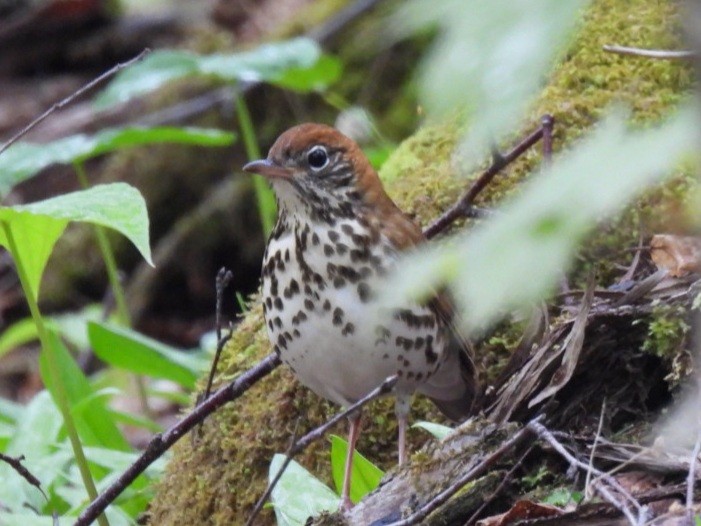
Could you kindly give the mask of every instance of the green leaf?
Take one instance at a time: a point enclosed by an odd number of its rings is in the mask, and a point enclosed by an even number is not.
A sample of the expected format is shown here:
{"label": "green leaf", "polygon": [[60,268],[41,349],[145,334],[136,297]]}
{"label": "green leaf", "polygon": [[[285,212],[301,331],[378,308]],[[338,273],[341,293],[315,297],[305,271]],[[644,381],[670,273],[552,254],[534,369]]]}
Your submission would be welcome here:
{"label": "green leaf", "polygon": [[32,318],[28,317],[17,321],[8,327],[0,336],[0,357],[19,346],[38,339],[38,332],[35,324]]}
{"label": "green leaf", "polygon": [[[357,503],[366,495],[378,486],[382,477],[384,476],[384,472],[363,456],[354,450],[351,477],[350,498],[353,503]],[[339,493],[341,492],[344,475],[345,463],[348,447],[348,442],[339,436],[331,435],[331,457],[332,473],[335,485]]]}
{"label": "green leaf", "polygon": [[683,154],[693,152],[697,138],[694,118],[696,110],[686,107],[659,127],[631,132],[626,129],[625,118],[619,113],[612,115],[590,135],[523,186],[518,196],[503,207],[501,213],[468,233],[459,235],[450,243],[439,244],[407,258],[383,284],[388,305],[411,298],[427,297],[446,283],[451,284],[456,299],[465,315],[463,323],[467,329],[482,329],[509,311],[527,305],[546,296],[569,265],[580,241],[594,225],[622,208],[625,203],[670,172]]}
{"label": "green leaf", "polygon": [[102,446],[117,450],[127,451],[131,448],[119,430],[111,416],[104,398],[93,390],[88,380],[54,331],[50,331],[49,343],[52,349],[43,349],[39,360],[42,379],[54,398],[57,398],[55,380],[48,367],[46,352],[54,352],[60,372],[59,372],[75,422],[76,427],[83,443],[92,446]]}
{"label": "green leaf", "polygon": [[9,249],[8,229],[14,239],[19,253],[12,254],[15,261],[24,266],[31,290],[24,293],[31,293],[36,300],[39,295],[39,285],[43,271],[53,248],[70,220],[91,223],[114,229],[125,236],[132,242],[149,264],[152,264],[149,242],[148,217],[145,202],[138,190],[125,183],[113,183],[105,185],[99,185],[89,189],[66,194],[31,204],[0,208],[0,245]]}
{"label": "green leaf", "polygon": [[[303,526],[308,517],[327,511],[331,512],[337,510],[340,502],[339,497],[328,487],[295,461],[291,461],[287,468],[272,492],[271,499],[274,509],[278,526]],[[275,454],[272,460],[269,471],[269,481],[273,480],[285,460],[285,455]]]}
{"label": "green leaf", "polygon": [[[25,455],[24,465],[41,481],[42,488],[46,490],[60,476],[64,465],[52,456],[63,423],[61,415],[47,391],[42,391],[33,398],[17,421],[14,434],[4,452],[11,456]],[[25,502],[40,510],[45,502],[40,493],[22,479],[6,463],[0,463],[0,480],[4,481],[0,486],[0,501],[12,510],[20,511]]]}
{"label": "green leaf", "polygon": [[173,80],[196,75],[208,76],[231,82],[244,82],[263,81],[302,91],[320,88],[335,80],[340,73],[340,65],[333,58],[322,58],[321,49],[317,43],[307,38],[297,38],[291,40],[263,45],[249,51],[233,54],[217,54],[201,56],[185,51],[156,51],[140,62],[118,74],[96,100],[98,106],[104,108],[152,91]]}
{"label": "green leaf", "polygon": [[583,494],[580,492],[573,492],[565,488],[558,488],[548,495],[542,502],[556,506],[563,507],[573,502],[577,504],[581,502],[583,498]]}
{"label": "green leaf", "polygon": [[23,406],[3,397],[0,397],[0,421],[10,422],[13,423],[20,419],[24,413],[24,406]]}
{"label": "green leaf", "polygon": [[194,388],[197,379],[206,365],[206,360],[200,355],[194,355],[168,346],[129,329],[108,323],[92,321],[88,325],[88,335],[90,343],[98,357],[113,366],[123,368],[135,373],[149,376],[155,378],[171,380],[188,389]]}
{"label": "green leaf", "polygon": [[413,428],[419,428],[423,429],[428,432],[440,441],[450,434],[454,430],[451,427],[439,424],[424,421],[420,421],[411,426]]}
{"label": "green leaf", "polygon": [[59,139],[49,143],[40,144],[21,142],[13,145],[0,156],[0,198],[5,196],[12,187],[53,164],[66,164],[81,163],[91,158],[120,149],[142,145],[164,143],[173,143],[197,146],[220,147],[232,144],[235,138],[235,134],[219,130],[182,127],[130,127],[103,130],[91,136],[81,134]]}
{"label": "green leaf", "polygon": [[429,112],[453,116],[461,113],[470,125],[466,141],[472,151],[484,152],[516,127],[532,99],[542,88],[543,79],[571,37],[582,10],[588,2],[584,0],[488,0],[474,1],[448,0],[427,8],[424,0],[413,0],[401,7],[396,16],[397,26],[402,27],[404,34],[431,26],[440,28],[431,50],[423,59],[419,79],[420,96]]}

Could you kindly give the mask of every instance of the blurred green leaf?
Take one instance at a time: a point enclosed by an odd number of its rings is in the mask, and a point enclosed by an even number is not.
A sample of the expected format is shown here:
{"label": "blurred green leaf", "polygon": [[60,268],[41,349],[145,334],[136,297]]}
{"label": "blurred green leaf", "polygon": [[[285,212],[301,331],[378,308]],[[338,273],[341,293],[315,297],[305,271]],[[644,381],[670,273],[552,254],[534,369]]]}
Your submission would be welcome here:
{"label": "blurred green leaf", "polygon": [[302,91],[307,91],[325,86],[337,78],[340,73],[340,66],[336,60],[328,57],[322,59],[322,53],[318,44],[309,38],[297,38],[291,40],[263,45],[249,51],[233,54],[217,54],[201,56],[185,51],[158,51],[151,54],[141,62],[121,72],[96,99],[96,104],[103,108],[149,92],[175,79],[198,75],[208,76],[231,82],[246,82],[263,81]]}
{"label": "blurred green leaf", "polygon": [[[46,491],[62,474],[65,462],[54,456],[55,446],[59,439],[59,433],[62,427],[62,417],[47,391],[42,391],[32,399],[16,422],[15,431],[4,453],[11,456],[25,455],[24,465],[41,481],[42,488]],[[7,464],[0,462],[0,478],[3,482],[0,486],[0,502],[12,511],[22,511],[25,503],[32,505],[36,509],[42,509],[45,503],[44,499],[40,492],[26,482]]]}
{"label": "blurred green leaf", "polygon": [[580,492],[574,492],[564,488],[558,488],[548,495],[542,502],[556,506],[563,507],[573,502],[578,505],[583,499],[583,494]]}
{"label": "blurred green leaf", "polygon": [[182,127],[158,127],[152,128],[130,127],[103,130],[93,135],[75,135],[43,144],[21,142],[13,145],[0,156],[0,198],[4,197],[12,187],[34,175],[43,169],[53,164],[64,164],[81,163],[91,158],[120,149],[142,145],[165,143],[173,143],[197,146],[220,147],[232,144],[235,139],[235,134],[219,130]]}
{"label": "blurred green leaf", "polygon": [[438,244],[406,259],[383,285],[387,303],[391,305],[409,298],[427,297],[446,283],[450,284],[465,315],[463,323],[469,329],[483,328],[510,310],[527,305],[547,295],[569,264],[580,240],[599,221],[613,214],[638,193],[670,172],[683,154],[692,152],[698,141],[694,123],[695,109],[684,108],[659,127],[636,131],[627,131],[624,116],[617,112],[604,122],[587,138],[555,160],[553,164],[524,185],[518,197],[504,206],[501,213],[468,233],[457,236],[449,243]]}
{"label": "blurred green leaf", "polygon": [[24,344],[38,339],[38,333],[33,318],[29,317],[17,321],[8,327],[0,336],[0,357],[17,347]]}
{"label": "blurred green leaf", "polygon": [[117,450],[128,451],[130,446],[119,430],[111,416],[103,397],[94,392],[88,380],[65,347],[56,333],[51,330],[50,335],[50,344],[53,348],[42,350],[39,361],[42,378],[49,391],[56,398],[56,392],[55,380],[49,370],[46,353],[51,351],[55,353],[60,375],[73,415],[78,432],[82,442],[86,445],[95,446],[102,446]]}
{"label": "blurred green leaf", "polygon": [[173,381],[188,389],[194,388],[197,379],[206,366],[206,357],[185,352],[168,346],[129,329],[103,322],[93,322],[88,323],[88,337],[96,355],[111,365],[123,368],[135,373]]}
{"label": "blurred green leaf", "polygon": [[19,254],[12,254],[14,259],[24,266],[31,290],[24,293],[33,294],[36,300],[39,295],[39,285],[43,271],[53,248],[69,221],[87,222],[111,228],[121,233],[133,243],[148,263],[152,265],[149,241],[149,231],[148,218],[145,202],[138,190],[125,183],[113,183],[93,187],[89,189],[70,193],[34,203],[9,207],[0,207],[0,224],[5,228],[0,228],[0,245],[10,249],[6,231],[9,229],[16,242]]}
{"label": "blurred green leaf", "polygon": [[[332,490],[295,461],[291,461],[286,470],[272,492],[271,499],[274,509],[278,526],[303,526],[306,522],[307,518],[325,511],[334,511],[338,509],[340,499]],[[272,459],[269,471],[269,481],[273,480],[285,460],[285,455],[277,454]]]}
{"label": "blurred green leaf", "polygon": [[453,116],[461,113],[470,124],[467,140],[471,152],[484,153],[492,144],[496,144],[517,126],[533,97],[542,87],[543,79],[572,34],[580,13],[587,4],[586,0],[446,0],[427,8],[424,0],[413,0],[400,8],[396,19],[404,34],[431,26],[440,28],[431,50],[423,59],[419,80],[420,97],[430,112]]}
{"label": "blurred green leaf", "polygon": [[15,423],[23,414],[25,409],[23,405],[21,405],[3,397],[0,397],[0,421],[10,422]]}
{"label": "blurred green leaf", "polygon": [[[378,486],[382,477],[384,476],[384,472],[376,466],[365,457],[356,451],[354,451],[351,478],[350,498],[353,503],[357,503],[366,495]],[[344,439],[336,435],[331,435],[331,456],[332,474],[337,491],[341,493],[345,467],[345,461],[348,449],[348,442]]]}
{"label": "blurred green leaf", "polygon": [[423,429],[439,440],[443,439],[451,433],[454,429],[447,426],[430,422],[420,421],[411,426],[413,428],[418,428]]}

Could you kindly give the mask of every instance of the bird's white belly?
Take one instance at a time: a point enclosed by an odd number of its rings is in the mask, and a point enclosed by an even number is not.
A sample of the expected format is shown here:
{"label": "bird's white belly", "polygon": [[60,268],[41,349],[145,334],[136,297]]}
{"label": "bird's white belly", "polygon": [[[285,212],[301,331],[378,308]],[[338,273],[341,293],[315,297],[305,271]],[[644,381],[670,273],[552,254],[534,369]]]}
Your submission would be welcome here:
{"label": "bird's white belly", "polygon": [[[400,374],[398,388],[412,393],[416,386],[438,369],[442,356],[442,343],[438,334],[438,324],[428,324],[433,315],[428,308],[415,305],[411,306],[411,312],[426,323],[407,324],[405,320],[380,315],[371,298],[364,294],[373,288],[374,272],[361,278],[351,273],[349,278],[336,282],[327,265],[348,266],[360,271],[364,265],[351,262],[346,253],[339,255],[323,249],[328,243],[324,233],[317,233],[319,242],[315,244],[308,240],[301,265],[295,252],[297,241],[292,234],[270,241],[264,264],[263,281],[263,295],[266,300],[265,317],[269,337],[284,362],[288,364],[300,381],[321,396],[342,405],[349,405],[363,396],[394,374]],[[312,279],[302,280],[303,267],[323,278],[324,286]],[[351,241],[341,234],[336,243]],[[274,273],[264,271],[275,264]]]}

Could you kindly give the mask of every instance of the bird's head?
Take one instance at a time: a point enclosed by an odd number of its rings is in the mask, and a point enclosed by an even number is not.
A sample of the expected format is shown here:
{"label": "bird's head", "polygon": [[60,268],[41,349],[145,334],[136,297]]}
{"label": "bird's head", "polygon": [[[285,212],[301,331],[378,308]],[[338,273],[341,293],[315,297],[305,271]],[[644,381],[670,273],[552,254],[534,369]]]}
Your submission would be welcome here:
{"label": "bird's head", "polygon": [[243,171],[264,175],[271,183],[277,197],[279,207],[288,214],[306,216],[319,220],[326,220],[330,217],[350,217],[364,207],[384,204],[389,200],[384,191],[377,174],[359,147],[353,140],[331,127],[319,124],[309,123],[296,126],[284,132],[272,146],[266,159],[250,162],[244,166]]}

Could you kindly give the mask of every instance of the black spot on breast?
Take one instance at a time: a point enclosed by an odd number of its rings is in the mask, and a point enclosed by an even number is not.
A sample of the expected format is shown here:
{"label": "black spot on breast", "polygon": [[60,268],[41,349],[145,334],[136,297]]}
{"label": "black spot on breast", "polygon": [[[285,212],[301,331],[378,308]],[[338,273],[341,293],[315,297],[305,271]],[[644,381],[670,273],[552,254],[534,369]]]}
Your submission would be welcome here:
{"label": "black spot on breast", "polygon": [[304,306],[309,310],[313,310],[314,308],[314,304],[312,300],[308,298],[307,297],[304,301]]}
{"label": "black spot on breast", "polygon": [[351,225],[347,224],[343,224],[342,226],[341,224],[341,229],[343,232],[344,233],[349,236],[353,235],[354,231],[353,227]]}
{"label": "black spot on breast", "polygon": [[277,345],[278,347],[283,349],[287,349],[287,342],[284,336],[281,334],[280,336],[279,334],[277,341]]}
{"label": "black spot on breast", "polygon": [[370,286],[365,282],[360,282],[357,287],[357,292],[360,300],[364,303],[368,302],[370,298],[371,292]]}
{"label": "black spot on breast", "polygon": [[300,287],[298,282],[294,279],[293,278],[290,282],[289,289],[292,295],[298,294],[300,291]]}
{"label": "black spot on breast", "polygon": [[418,381],[422,380],[423,376],[423,373],[420,373],[420,372],[416,374],[416,380]]}
{"label": "black spot on breast", "polygon": [[433,349],[433,337],[429,335],[426,339],[426,346],[424,352],[425,357],[428,364],[433,364],[437,362],[438,356]]}
{"label": "black spot on breast", "polygon": [[345,336],[349,334],[353,334],[355,329],[354,325],[353,324],[349,322],[344,327],[342,331],[342,335]]}
{"label": "black spot on breast", "polygon": [[284,256],[284,260],[285,262],[289,262],[290,260],[290,253],[289,249],[286,249],[285,252]]}
{"label": "black spot on breast", "polygon": [[342,309],[338,307],[336,307],[333,312],[333,324],[336,326],[340,326],[343,322],[343,317],[344,313]]}
{"label": "black spot on breast", "polygon": [[270,329],[271,332],[273,329],[273,324],[272,320],[268,320],[267,324],[269,329]]}
{"label": "black spot on breast", "polygon": [[323,248],[324,252],[324,255],[328,257],[332,256],[335,252],[333,247],[329,244],[325,244]]}
{"label": "black spot on breast", "polygon": [[268,310],[272,309],[273,304],[272,299],[271,297],[267,297],[265,301],[265,303],[267,307]]}
{"label": "black spot on breast", "polygon": [[338,241],[339,237],[339,233],[333,230],[329,230],[327,234],[330,241],[334,242]]}
{"label": "black spot on breast", "polygon": [[280,349],[278,345],[274,345],[274,347],[273,349],[275,353],[279,358],[280,355]]}
{"label": "black spot on breast", "polygon": [[311,237],[312,245],[315,246],[319,245],[320,241],[320,239],[317,233],[315,232],[314,232]]}
{"label": "black spot on breast", "polygon": [[335,278],[334,277],[333,284],[336,289],[341,288],[344,286],[345,286],[346,281],[342,278],[340,276]]}
{"label": "black spot on breast", "polygon": [[273,321],[276,327],[281,328],[282,326],[282,321],[280,317],[275,317]]}
{"label": "black spot on breast", "polygon": [[331,308],[331,304],[329,300],[327,299],[326,299],[323,304],[323,308],[325,311],[329,311]]}
{"label": "black spot on breast", "polygon": [[300,331],[298,329],[294,329],[292,334],[294,338],[299,338],[301,335]]}
{"label": "black spot on breast", "polygon": [[414,342],[414,346],[417,350],[424,346],[425,341],[423,337],[417,337]]}
{"label": "black spot on breast", "polygon": [[283,303],[280,297],[276,297],[274,301],[274,305],[276,309],[281,310],[283,309]]}
{"label": "black spot on breast", "polygon": [[344,255],[349,249],[348,245],[339,242],[335,245],[337,253],[340,255]]}

